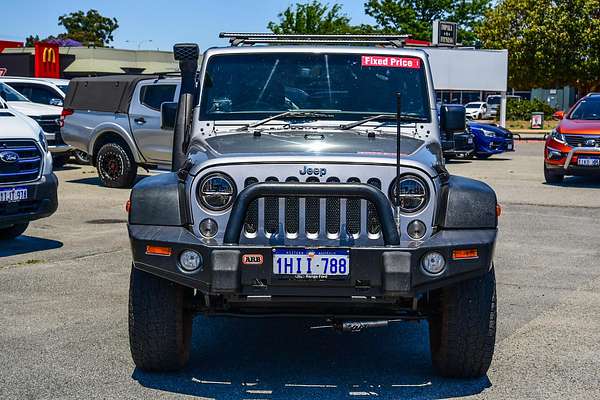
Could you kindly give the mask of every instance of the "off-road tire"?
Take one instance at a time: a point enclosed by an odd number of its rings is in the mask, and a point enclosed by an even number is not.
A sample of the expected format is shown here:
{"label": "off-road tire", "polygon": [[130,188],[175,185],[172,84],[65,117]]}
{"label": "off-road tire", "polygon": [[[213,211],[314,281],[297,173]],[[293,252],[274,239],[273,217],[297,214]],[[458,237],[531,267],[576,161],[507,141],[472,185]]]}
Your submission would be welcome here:
{"label": "off-road tire", "polygon": [[124,144],[117,142],[109,142],[102,145],[98,152],[96,164],[99,177],[104,186],[114,188],[130,188],[135,181],[137,174],[137,166],[129,149]]}
{"label": "off-road tire", "polygon": [[130,282],[129,301],[129,328],[130,348],[133,360],[136,366],[142,370],[159,372],[180,370],[187,364],[190,353],[193,314],[187,306],[192,294],[192,290],[132,267]]}
{"label": "off-road tire", "polygon": [[559,184],[563,182],[564,178],[564,174],[557,173],[552,171],[547,168],[545,164],[544,165],[544,174],[545,182],[549,184]]}
{"label": "off-road tire", "polygon": [[15,238],[21,235],[25,232],[28,227],[29,223],[25,223],[21,224],[17,224],[10,227],[2,228],[0,228],[0,240],[10,240]]}
{"label": "off-road tire", "polygon": [[56,168],[61,168],[68,163],[69,159],[70,159],[70,155],[68,153],[66,154],[53,155],[53,167]]}
{"label": "off-road tire", "polygon": [[429,319],[430,346],[433,366],[440,376],[455,378],[473,378],[485,376],[490,366],[494,352],[496,328],[496,289],[494,269],[493,268],[482,277],[465,281],[441,290],[439,294],[439,304]]}

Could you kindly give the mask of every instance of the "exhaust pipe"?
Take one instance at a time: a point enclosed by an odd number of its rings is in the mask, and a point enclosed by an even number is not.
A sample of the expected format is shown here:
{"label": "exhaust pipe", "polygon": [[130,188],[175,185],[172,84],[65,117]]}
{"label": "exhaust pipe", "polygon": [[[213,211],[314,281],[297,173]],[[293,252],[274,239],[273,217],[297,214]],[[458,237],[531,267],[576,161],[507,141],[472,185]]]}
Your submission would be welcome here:
{"label": "exhaust pipe", "polygon": [[181,87],[174,129],[172,160],[172,171],[178,171],[185,162],[189,138],[193,108],[195,104],[196,84],[196,76],[198,67],[199,49],[197,44],[182,43],[173,45],[174,59],[179,62],[179,66],[181,74]]}

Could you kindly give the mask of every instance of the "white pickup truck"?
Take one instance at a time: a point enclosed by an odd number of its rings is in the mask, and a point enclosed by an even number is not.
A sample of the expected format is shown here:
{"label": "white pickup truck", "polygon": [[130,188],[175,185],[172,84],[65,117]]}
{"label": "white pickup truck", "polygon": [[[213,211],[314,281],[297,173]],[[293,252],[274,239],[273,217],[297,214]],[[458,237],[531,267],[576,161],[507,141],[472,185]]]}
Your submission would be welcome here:
{"label": "white pickup truck", "polygon": [[0,99],[0,240],[12,239],[22,234],[27,228],[30,221],[50,216],[56,211],[58,203],[57,196],[58,181],[52,171],[53,165],[52,156],[50,152],[43,132],[38,123],[16,110]]}
{"label": "white pickup truck", "polygon": [[67,144],[90,155],[91,163],[96,166],[102,183],[108,187],[131,187],[135,180],[138,166],[147,169],[169,169],[171,165],[173,142],[173,131],[161,129],[161,104],[173,102],[179,95],[181,78],[145,75],[121,75],[92,78],[77,78],[70,81],[62,115],[61,136]]}

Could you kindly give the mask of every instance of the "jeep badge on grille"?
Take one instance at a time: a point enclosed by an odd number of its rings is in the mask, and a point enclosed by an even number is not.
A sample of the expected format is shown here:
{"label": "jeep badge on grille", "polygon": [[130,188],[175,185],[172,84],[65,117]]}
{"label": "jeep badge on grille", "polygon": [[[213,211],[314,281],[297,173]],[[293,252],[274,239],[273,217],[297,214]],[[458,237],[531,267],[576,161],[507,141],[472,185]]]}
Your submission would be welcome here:
{"label": "jeep badge on grille", "polygon": [[327,172],[326,168],[310,167],[304,166],[303,169],[299,170],[300,175],[310,175],[322,177],[326,175],[328,173]]}

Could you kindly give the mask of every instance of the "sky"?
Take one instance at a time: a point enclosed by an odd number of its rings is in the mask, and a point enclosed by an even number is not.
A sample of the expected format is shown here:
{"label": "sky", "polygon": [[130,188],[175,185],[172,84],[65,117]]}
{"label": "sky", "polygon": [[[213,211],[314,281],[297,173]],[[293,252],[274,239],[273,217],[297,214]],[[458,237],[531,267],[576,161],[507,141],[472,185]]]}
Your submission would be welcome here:
{"label": "sky", "polygon": [[[114,40],[111,45],[116,48],[156,50],[171,50],[174,43],[181,42],[197,42],[201,49],[213,46],[223,46],[229,43],[224,39],[219,39],[218,35],[220,31],[255,32],[267,32],[266,26],[269,21],[277,19],[277,14],[291,4],[308,2],[305,0],[111,0],[0,0],[3,18],[0,27],[0,39],[24,41],[27,36],[37,34],[42,38],[64,32],[57,19],[61,15],[80,10],[96,9],[104,16],[117,18],[120,27],[113,33]],[[343,12],[350,17],[352,24],[373,23],[372,19],[364,14],[363,0],[338,0],[330,2],[343,4]]]}

